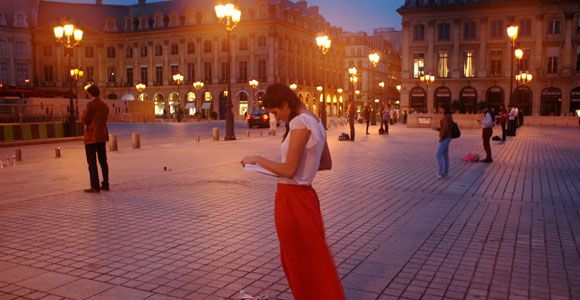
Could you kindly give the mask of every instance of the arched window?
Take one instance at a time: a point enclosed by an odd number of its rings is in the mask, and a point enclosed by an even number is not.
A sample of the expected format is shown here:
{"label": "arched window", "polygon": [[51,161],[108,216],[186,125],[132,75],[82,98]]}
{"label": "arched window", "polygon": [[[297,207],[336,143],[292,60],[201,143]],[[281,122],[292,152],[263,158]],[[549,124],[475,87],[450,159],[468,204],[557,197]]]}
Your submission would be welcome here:
{"label": "arched window", "polygon": [[542,91],[541,96],[540,115],[545,116],[559,116],[561,113],[562,93],[559,88],[552,87],[548,87]]}
{"label": "arched window", "polygon": [[143,30],[148,29],[147,19],[145,17],[141,17],[140,22],[140,29]]}
{"label": "arched window", "polygon": [[15,15],[14,26],[15,27],[27,27],[27,24],[25,15],[22,13],[18,13]]}
{"label": "arched window", "polygon": [[0,11],[0,26],[4,26],[8,25],[6,23],[6,18],[4,13]]}
{"label": "arched window", "polygon": [[127,17],[125,20],[125,25],[124,27],[125,31],[132,31],[133,29],[133,21],[131,17]]}
{"label": "arched window", "polygon": [[425,90],[421,87],[414,87],[414,88],[410,90],[409,97],[409,108],[420,113],[423,113],[427,111],[427,107],[426,94]]}
{"label": "arched window", "polygon": [[160,14],[156,14],[155,17],[155,23],[154,27],[157,28],[162,28],[163,26],[163,16]]}

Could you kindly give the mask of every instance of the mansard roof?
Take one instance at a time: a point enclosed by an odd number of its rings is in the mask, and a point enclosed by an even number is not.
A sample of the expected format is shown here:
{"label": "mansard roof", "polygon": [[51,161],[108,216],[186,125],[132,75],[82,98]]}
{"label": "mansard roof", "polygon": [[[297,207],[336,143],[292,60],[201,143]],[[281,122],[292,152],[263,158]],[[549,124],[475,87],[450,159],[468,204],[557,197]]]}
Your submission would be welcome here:
{"label": "mansard roof", "polygon": [[492,4],[507,3],[530,2],[536,2],[544,4],[555,3],[574,3],[579,0],[512,0],[405,0],[405,4],[399,9],[433,8],[445,7],[462,6],[466,6],[482,4]]}

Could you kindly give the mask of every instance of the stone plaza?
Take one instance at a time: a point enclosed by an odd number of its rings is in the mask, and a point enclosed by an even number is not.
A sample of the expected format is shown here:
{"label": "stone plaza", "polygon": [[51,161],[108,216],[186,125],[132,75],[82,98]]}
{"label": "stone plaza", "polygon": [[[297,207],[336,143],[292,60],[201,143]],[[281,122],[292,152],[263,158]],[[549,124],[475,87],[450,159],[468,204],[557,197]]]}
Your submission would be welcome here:
{"label": "stone plaza", "polygon": [[[23,161],[0,169],[0,299],[234,299],[241,289],[254,296],[264,295],[272,299],[293,299],[280,264],[273,215],[275,179],[244,171],[239,162],[244,155],[257,154],[278,159],[282,127],[275,136],[260,135],[260,130],[237,130],[237,141],[212,142],[207,134],[198,142],[190,136],[177,134],[161,137],[142,133],[140,149],[131,149],[130,137],[120,134],[118,152],[108,152],[112,191],[95,194],[82,193],[90,185],[82,142],[22,146]],[[398,125],[392,127],[388,136],[378,136],[376,125],[368,136],[358,124],[356,143],[337,141],[340,132],[349,132],[347,127],[332,127],[328,133],[334,170],[319,173],[314,184],[320,198],[328,240],[348,299],[580,299],[580,134],[577,128],[523,127],[503,145],[492,144],[494,163],[488,164],[461,161],[461,157],[470,152],[483,154],[480,129],[464,129],[461,138],[453,141],[450,148],[451,170],[449,179],[436,179],[437,133],[429,129],[413,129]],[[178,133],[184,124],[152,124],[139,127],[166,126]],[[0,148],[0,160],[12,154],[16,148]],[[54,158],[54,147],[61,147],[62,158]]]}

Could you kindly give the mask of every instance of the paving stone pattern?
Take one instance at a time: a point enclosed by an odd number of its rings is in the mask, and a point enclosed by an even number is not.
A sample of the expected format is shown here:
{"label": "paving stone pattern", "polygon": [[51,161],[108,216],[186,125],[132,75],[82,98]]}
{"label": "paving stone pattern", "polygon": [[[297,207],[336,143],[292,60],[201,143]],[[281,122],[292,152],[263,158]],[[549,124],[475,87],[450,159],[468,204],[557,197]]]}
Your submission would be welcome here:
{"label": "paving stone pattern", "polygon": [[[241,288],[254,295],[267,295],[272,299],[292,299],[280,262],[273,218],[274,179],[242,171],[238,161],[246,154],[261,154],[277,159],[280,137],[254,136],[233,142],[187,141],[165,137],[162,143],[151,143],[138,150],[129,149],[128,141],[120,140],[120,152],[109,152],[111,191],[98,194],[83,194],[88,181],[83,149],[79,143],[63,143],[63,157],[54,160],[49,152],[56,145],[40,145],[23,148],[24,161],[13,168],[0,169],[0,299],[221,299],[234,297]],[[580,299],[580,133],[577,129],[523,128],[504,145],[493,144],[494,164],[462,162],[459,158],[468,152],[482,153],[480,131],[464,130],[461,138],[450,143],[451,177],[445,180],[435,179],[437,132],[426,129],[410,129],[394,125],[389,136],[359,135],[355,143],[336,141],[338,134],[347,128],[331,129],[328,134],[334,165],[333,170],[319,173],[314,185],[320,197],[327,237],[348,299],[472,299]],[[0,149],[0,159],[14,149]]]}

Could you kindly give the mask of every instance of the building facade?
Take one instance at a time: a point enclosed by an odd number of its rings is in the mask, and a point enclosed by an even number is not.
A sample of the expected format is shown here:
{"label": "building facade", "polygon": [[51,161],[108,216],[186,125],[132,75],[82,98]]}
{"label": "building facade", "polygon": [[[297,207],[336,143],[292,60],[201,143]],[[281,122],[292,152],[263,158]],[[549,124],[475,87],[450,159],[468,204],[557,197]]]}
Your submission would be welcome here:
{"label": "building facade", "polygon": [[[346,72],[344,73],[345,91],[348,95],[347,99],[352,99],[354,90],[359,90],[360,94],[354,96],[358,105],[373,104],[377,98],[381,102],[386,102],[391,101],[393,106],[398,98],[398,94],[395,87],[398,83],[401,70],[401,59],[399,54],[383,36],[377,35],[368,36],[366,32],[356,32],[358,33],[344,32],[343,39],[346,45],[346,51],[344,59],[345,70],[352,67],[357,67],[357,72],[358,82],[354,86],[350,81],[350,75]],[[380,60],[376,67],[372,65],[369,59],[369,54],[377,52],[380,56]],[[380,81],[384,83],[384,87],[379,86]]]}
{"label": "building facade", "polygon": [[[289,1],[255,0],[237,1],[242,13],[241,21],[231,34],[231,44],[228,43],[226,31],[216,18],[213,3],[181,0],[151,3],[141,0],[135,6],[105,5],[98,0],[91,4],[64,3],[43,1],[30,4],[39,14],[27,18],[36,18],[34,26],[28,28],[27,32],[30,37],[29,58],[32,62],[27,75],[35,88],[47,90],[66,90],[71,83],[68,74],[69,67],[81,67],[84,71],[84,81],[92,80],[102,87],[103,97],[155,101],[156,114],[172,113],[179,101],[187,103],[186,108],[188,113],[200,112],[207,113],[213,112],[221,118],[225,116],[227,96],[227,74],[231,67],[232,98],[234,115],[238,116],[258,105],[265,88],[272,82],[297,83],[299,96],[313,110],[318,109],[316,86],[324,84],[323,76],[326,71],[326,84],[331,98],[340,97],[335,90],[342,85],[342,70],[344,58],[344,47],[340,39],[342,30],[329,24],[319,13],[318,6],[308,6],[306,1],[293,2]],[[69,22],[84,31],[84,39],[75,47],[71,63],[64,55],[63,47],[57,44],[53,34],[53,27]],[[333,42],[327,56],[327,69],[323,70],[322,55],[314,42],[318,33],[328,34]],[[177,87],[171,77],[178,73],[184,76],[184,83]],[[247,83],[251,78],[260,81],[255,92]],[[145,83],[146,89],[141,94],[134,89],[137,83]],[[198,91],[191,85],[198,80],[204,82],[204,88]],[[15,78],[8,84],[19,86],[18,76],[10,75]],[[228,62],[228,47],[231,47],[231,66]],[[8,10],[0,3],[0,12]]]}
{"label": "building facade", "polygon": [[[456,111],[473,112],[485,102],[495,106],[512,104],[517,105],[528,115],[568,115],[580,109],[580,5],[578,1],[557,0],[551,1],[529,0],[438,0],[432,1],[408,0],[398,11],[403,16],[402,75],[402,104],[404,108],[421,112],[433,112],[440,102],[449,102]],[[521,61],[515,58],[506,30],[509,25],[517,25],[520,33],[515,41],[515,48],[524,50]],[[518,72],[530,72],[533,76],[532,81],[527,83],[510,82]],[[435,81],[429,84],[420,81],[421,75],[435,75]],[[512,58],[515,64],[511,70]]]}

